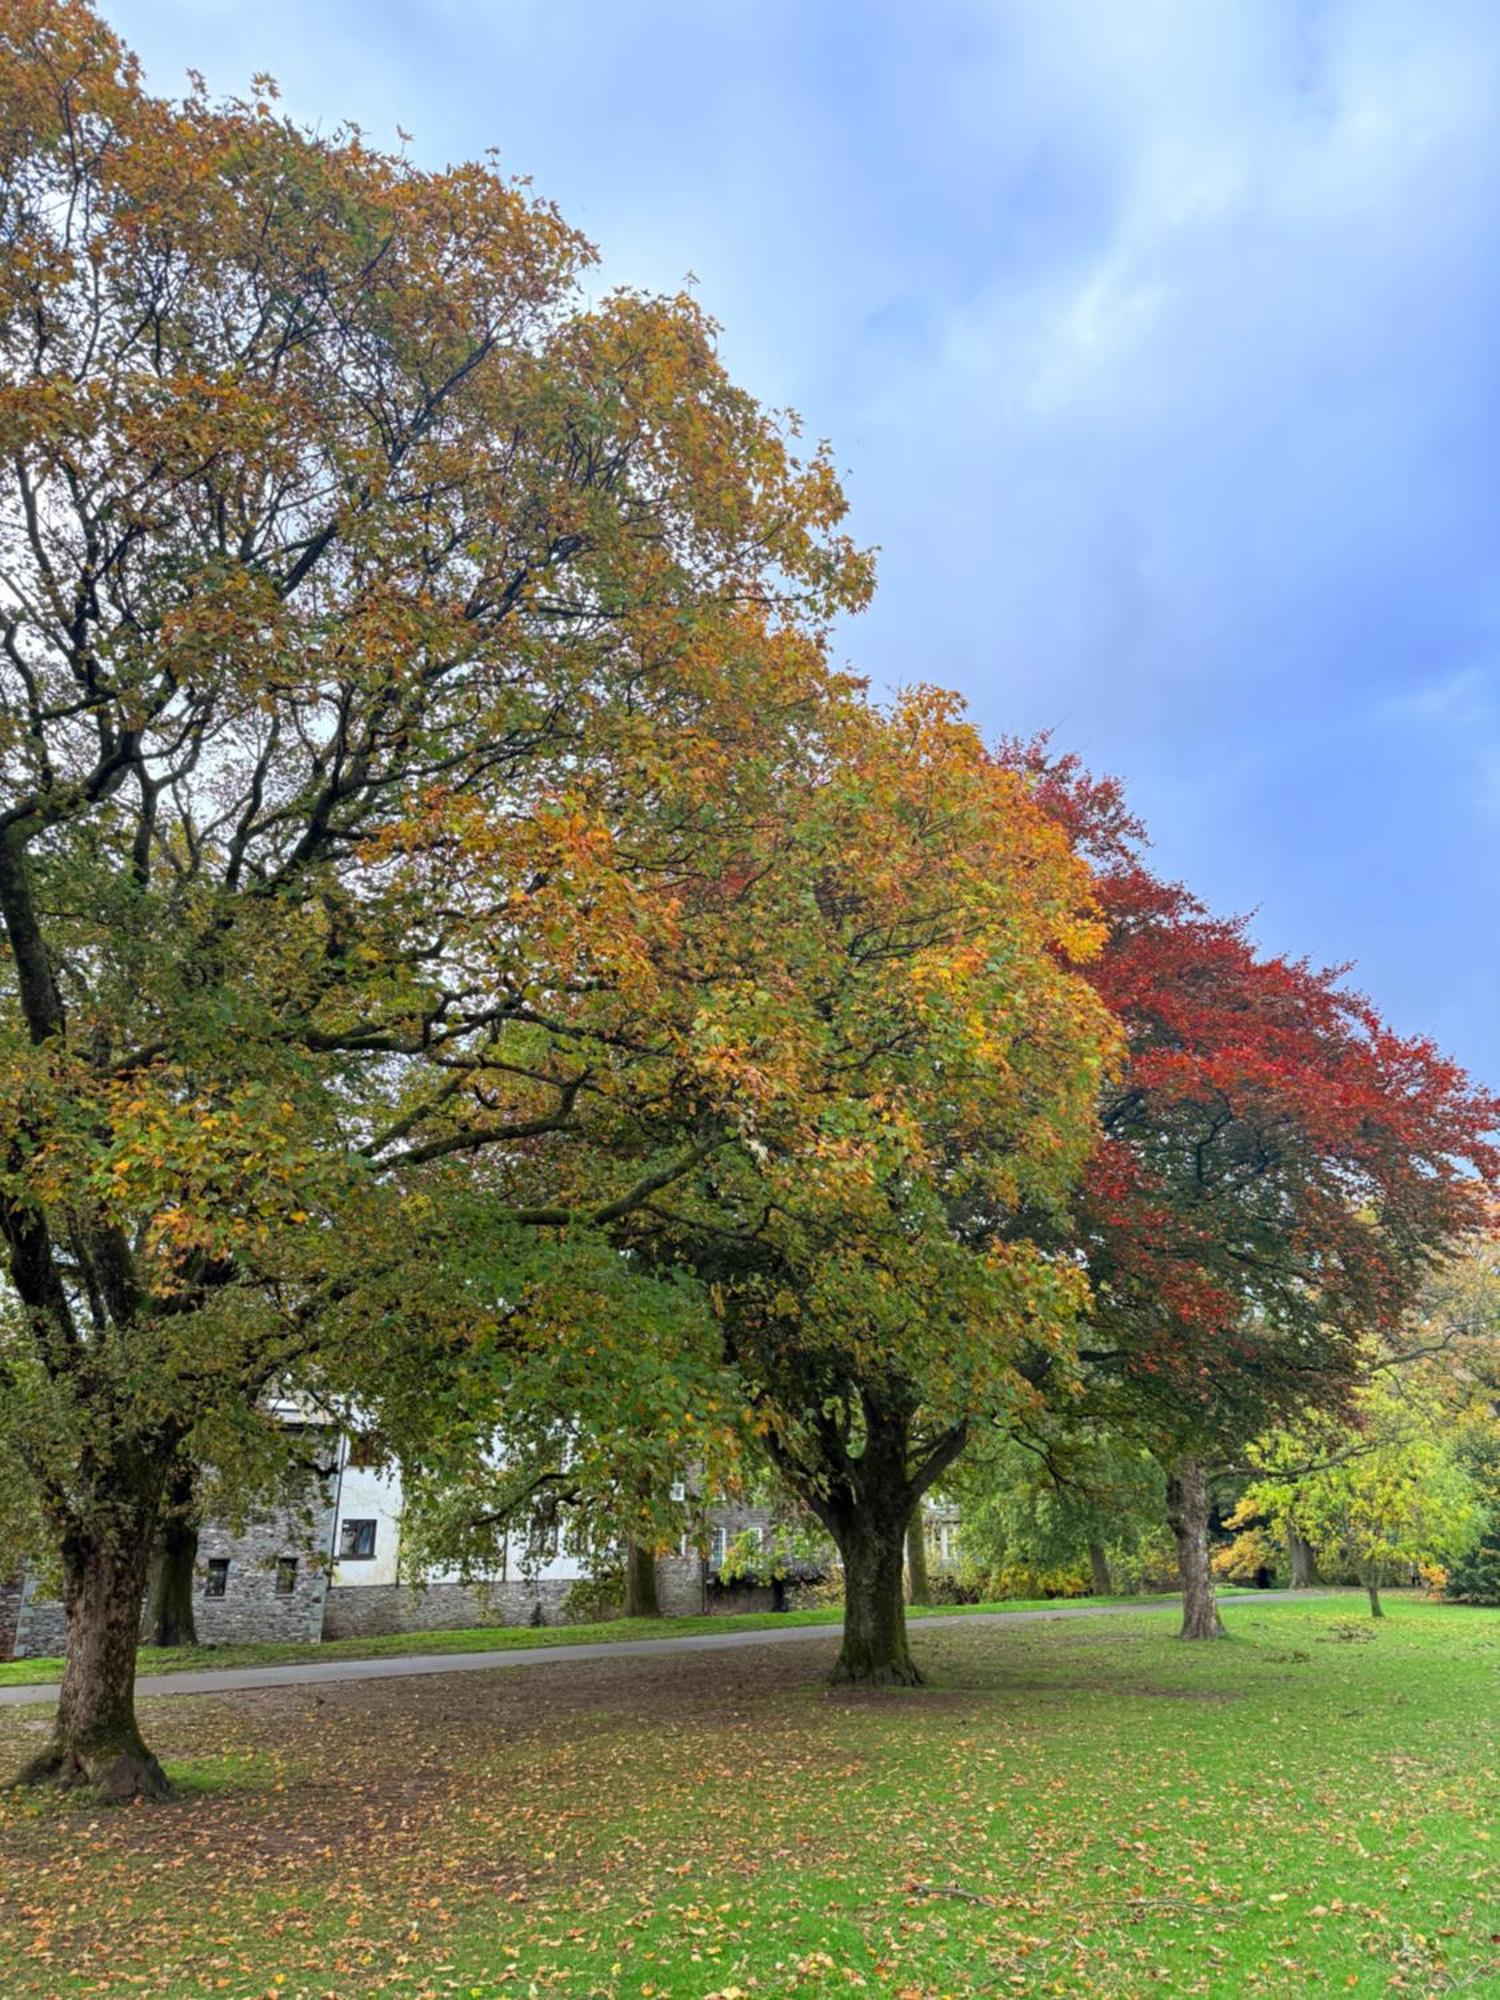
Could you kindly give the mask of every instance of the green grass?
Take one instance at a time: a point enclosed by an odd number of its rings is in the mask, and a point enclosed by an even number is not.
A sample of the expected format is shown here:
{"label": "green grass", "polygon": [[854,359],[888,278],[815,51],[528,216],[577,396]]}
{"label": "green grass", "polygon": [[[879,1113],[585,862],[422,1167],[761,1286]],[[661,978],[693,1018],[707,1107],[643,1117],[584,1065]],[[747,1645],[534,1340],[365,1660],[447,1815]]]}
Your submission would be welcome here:
{"label": "green grass", "polygon": [[[1159,1615],[993,1627],[933,1620],[916,1641],[934,1686],[884,1698],[828,1695],[816,1678],[829,1646],[580,1663],[567,1668],[147,1704],[147,1726],[173,1770],[186,1768],[197,1788],[176,1805],[121,1813],[0,1798],[0,1963],[6,2000],[62,2000],[81,1995],[311,2000],[372,1996],[617,2000],[940,2000],[986,1994],[1275,2000],[1302,1994],[1500,1994],[1500,1614],[1396,1598],[1380,1627],[1345,1602],[1229,1606],[1230,1643],[1184,1647]],[[0,1758],[19,1753],[41,1723],[25,1710],[0,1713]]]}
{"label": "green grass", "polygon": [[[789,1612],[629,1619],[546,1628],[489,1626],[349,1638],[316,1644],[273,1642],[163,1649],[142,1647],[138,1655],[138,1674],[297,1663],[312,1659],[365,1658],[501,1650],[527,1650],[535,1647],[677,1637],[703,1633],[839,1623],[841,1608]],[[1085,1597],[1067,1600],[1020,1600],[911,1610],[911,1617],[949,1617],[982,1612],[1063,1608],[1063,1604],[1094,1605],[1102,1600]],[[0,1686],[56,1682],[62,1677],[62,1657],[46,1656],[0,1663]],[[1124,1599],[1110,1602],[1161,1602]]]}

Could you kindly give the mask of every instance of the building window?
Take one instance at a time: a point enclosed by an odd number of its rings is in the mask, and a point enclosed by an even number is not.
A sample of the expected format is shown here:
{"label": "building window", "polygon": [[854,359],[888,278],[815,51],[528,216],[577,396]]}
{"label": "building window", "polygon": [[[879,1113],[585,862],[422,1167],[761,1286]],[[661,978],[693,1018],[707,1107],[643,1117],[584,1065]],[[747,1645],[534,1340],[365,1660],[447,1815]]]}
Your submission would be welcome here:
{"label": "building window", "polygon": [[710,1558],[710,1566],[716,1569],[722,1566],[727,1550],[727,1529],[721,1525],[713,1528]]}
{"label": "building window", "polygon": [[342,1560],[370,1559],[375,1555],[377,1522],[372,1519],[349,1519],[341,1524],[339,1554]]}
{"label": "building window", "polygon": [[275,1591],[278,1596],[291,1596],[295,1593],[299,1560],[293,1556],[278,1559],[276,1566]]}
{"label": "building window", "polygon": [[222,1598],[226,1595],[228,1574],[230,1565],[228,1558],[212,1558],[207,1561],[203,1595],[208,1598]]}

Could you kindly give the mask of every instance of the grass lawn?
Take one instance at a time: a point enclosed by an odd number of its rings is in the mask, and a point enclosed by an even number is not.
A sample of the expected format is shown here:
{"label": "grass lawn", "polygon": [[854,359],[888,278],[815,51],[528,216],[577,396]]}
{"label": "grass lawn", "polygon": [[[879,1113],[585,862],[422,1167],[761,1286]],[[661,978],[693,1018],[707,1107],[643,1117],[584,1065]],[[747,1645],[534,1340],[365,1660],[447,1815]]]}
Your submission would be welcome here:
{"label": "grass lawn", "polygon": [[[830,1695],[817,1683],[832,1641],[719,1653],[595,1660],[515,1671],[146,1703],[147,1730],[185,1790],[173,1805],[110,1812],[68,1799],[0,1796],[0,1991],[10,2000],[91,1994],[330,2000],[597,1996],[611,2000],[1068,1995],[1500,1994],[1500,1614],[1398,1599],[1376,1627],[1349,1601],[1229,1605],[1230,1644],[1183,1646],[1159,1614],[993,1628],[933,1620],[916,1640],[933,1688],[883,1696]],[[0,1710],[0,1761],[20,1757],[46,1724],[40,1710]]]}
{"label": "grass lawn", "polygon": [[[837,1624],[843,1615],[840,1607],[796,1612],[617,1620],[561,1627],[489,1626],[350,1638],[317,1644],[276,1642],[160,1649],[143,1646],[138,1655],[139,1674],[293,1663],[300,1661],[500,1650],[681,1636],[786,1626]],[[1023,1600],[911,1610],[911,1617],[943,1617],[997,1611],[1063,1608],[1067,1605],[1094,1605],[1106,1600],[1084,1597],[1066,1600]],[[62,1677],[63,1659],[46,1656],[0,1663],[0,1686],[55,1682]],[[1163,1603],[1160,1598],[1108,1602]]]}

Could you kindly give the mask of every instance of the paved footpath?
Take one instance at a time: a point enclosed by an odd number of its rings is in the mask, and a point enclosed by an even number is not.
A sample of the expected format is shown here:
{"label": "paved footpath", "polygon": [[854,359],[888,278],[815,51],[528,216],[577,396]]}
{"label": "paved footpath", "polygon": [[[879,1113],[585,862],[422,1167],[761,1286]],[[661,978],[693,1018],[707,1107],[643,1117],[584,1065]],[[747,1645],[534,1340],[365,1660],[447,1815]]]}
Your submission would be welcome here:
{"label": "paved footpath", "polygon": [[[538,1666],[552,1666],[615,1658],[650,1657],[840,1637],[842,1627],[836,1624],[773,1627],[656,1639],[529,1647],[493,1651],[318,1660],[277,1665],[146,1674],[136,1679],[138,1697],[229,1693],[251,1689],[350,1682]],[[1001,1626],[1041,1621],[1181,1610],[1178,1599],[1171,1597],[1149,1604],[1076,1606],[912,1619],[913,1637],[927,1626]],[[57,1684],[0,1686],[0,1707],[55,1703]],[[1225,1601],[1262,1604],[1310,1599],[1327,1593],[1271,1590],[1248,1593]]]}

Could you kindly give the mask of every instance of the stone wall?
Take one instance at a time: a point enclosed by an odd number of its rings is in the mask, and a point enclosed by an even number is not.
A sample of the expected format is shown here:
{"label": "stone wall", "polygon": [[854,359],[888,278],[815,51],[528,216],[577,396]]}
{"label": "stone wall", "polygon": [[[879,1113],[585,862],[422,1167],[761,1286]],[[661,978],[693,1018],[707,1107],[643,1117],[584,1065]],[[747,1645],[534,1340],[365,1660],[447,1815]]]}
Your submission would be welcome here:
{"label": "stone wall", "polygon": [[322,1637],[330,1639],[415,1631],[446,1630],[488,1626],[561,1625],[572,1621],[566,1603],[573,1586],[570,1581],[538,1579],[476,1584],[433,1582],[422,1587],[406,1584],[332,1586],[328,1591],[323,1608]]}
{"label": "stone wall", "polygon": [[658,1609],[662,1616],[695,1616],[703,1614],[707,1607],[705,1599],[705,1566],[699,1555],[662,1557],[657,1559],[656,1570]]}
{"label": "stone wall", "polygon": [[28,1572],[24,1579],[17,1616],[13,1652],[17,1659],[56,1656],[65,1650],[66,1629],[63,1608],[60,1601],[40,1593],[34,1572]]}
{"label": "stone wall", "polygon": [[[322,1636],[327,1578],[326,1564],[332,1530],[332,1494],[326,1481],[317,1481],[309,1492],[306,1510],[277,1510],[255,1517],[238,1535],[217,1522],[205,1524],[201,1532],[194,1583],[194,1618],[198,1642],[207,1645],[268,1641],[315,1642]],[[28,1573],[20,1593],[12,1649],[14,1658],[52,1657],[65,1651],[66,1629],[62,1605],[38,1589],[35,1574]],[[227,1561],[223,1596],[207,1596],[211,1561]],[[290,1592],[278,1588],[278,1562],[295,1559],[296,1569]]]}
{"label": "stone wall", "polygon": [[[217,1523],[206,1523],[200,1532],[194,1587],[194,1620],[198,1642],[207,1645],[266,1642],[314,1642],[321,1638],[328,1585],[326,1563],[332,1528],[331,1497],[324,1493],[315,1500],[311,1521],[299,1514],[277,1512],[255,1518],[240,1535]],[[214,1561],[228,1561],[223,1596],[208,1596],[207,1589]],[[281,1589],[278,1566],[283,1559],[297,1563],[292,1590]]]}

